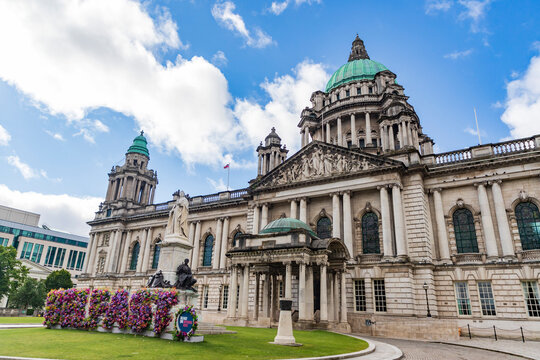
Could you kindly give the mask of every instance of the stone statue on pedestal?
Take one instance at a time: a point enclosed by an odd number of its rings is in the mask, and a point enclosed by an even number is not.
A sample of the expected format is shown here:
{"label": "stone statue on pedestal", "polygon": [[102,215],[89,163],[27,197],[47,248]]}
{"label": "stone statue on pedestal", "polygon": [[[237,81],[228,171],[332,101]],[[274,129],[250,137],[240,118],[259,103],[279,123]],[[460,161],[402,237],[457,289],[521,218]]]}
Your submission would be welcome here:
{"label": "stone statue on pedestal", "polygon": [[172,234],[179,235],[183,237],[187,237],[187,225],[188,209],[189,203],[185,196],[183,192],[181,192],[178,199],[169,213],[169,217],[168,222],[166,229],[166,234]]}
{"label": "stone statue on pedestal", "polygon": [[179,265],[177,269],[176,273],[178,277],[176,282],[174,285],[177,289],[186,290],[191,290],[196,292],[197,290],[192,287],[197,281],[193,276],[190,267],[188,266],[189,260],[185,259],[183,264]]}

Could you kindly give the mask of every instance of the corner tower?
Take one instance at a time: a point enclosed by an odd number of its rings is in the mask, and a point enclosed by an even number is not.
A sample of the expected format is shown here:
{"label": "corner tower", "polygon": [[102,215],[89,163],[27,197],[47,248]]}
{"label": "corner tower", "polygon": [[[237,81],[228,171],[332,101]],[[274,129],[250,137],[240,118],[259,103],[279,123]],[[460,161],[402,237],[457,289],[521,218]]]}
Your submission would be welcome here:
{"label": "corner tower", "polygon": [[266,136],[264,146],[262,142],[257,148],[258,158],[258,176],[263,176],[271,171],[286,160],[287,155],[288,151],[285,145],[281,146],[281,139],[276,132],[274,127],[272,127],[271,132]]}
{"label": "corner tower", "polygon": [[103,205],[106,209],[125,208],[135,208],[153,203],[155,189],[158,182],[157,174],[154,170],[148,169],[149,155],[147,141],[142,130],[140,135],[135,138],[125,154],[125,163],[121,166],[114,166],[109,174],[109,182],[105,201]]}

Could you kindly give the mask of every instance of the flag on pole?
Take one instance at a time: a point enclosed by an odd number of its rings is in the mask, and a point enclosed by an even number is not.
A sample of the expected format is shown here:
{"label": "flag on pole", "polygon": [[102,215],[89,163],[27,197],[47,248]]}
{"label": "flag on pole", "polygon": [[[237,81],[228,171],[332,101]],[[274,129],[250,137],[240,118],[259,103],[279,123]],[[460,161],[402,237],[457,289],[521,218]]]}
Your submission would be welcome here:
{"label": "flag on pole", "polygon": [[230,165],[229,163],[225,165],[224,168],[224,169],[228,169]]}

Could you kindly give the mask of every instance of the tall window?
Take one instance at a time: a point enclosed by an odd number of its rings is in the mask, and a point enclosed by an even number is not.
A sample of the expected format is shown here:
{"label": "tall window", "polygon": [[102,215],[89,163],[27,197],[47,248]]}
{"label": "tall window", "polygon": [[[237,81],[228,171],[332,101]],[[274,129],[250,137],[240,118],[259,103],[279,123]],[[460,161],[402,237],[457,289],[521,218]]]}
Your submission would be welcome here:
{"label": "tall window", "polygon": [[214,238],[212,235],[208,235],[205,240],[204,246],[203,261],[203,266],[211,266],[212,264],[212,254],[214,242]]}
{"label": "tall window", "polygon": [[9,239],[0,237],[0,246],[7,246]]}
{"label": "tall window", "polygon": [[54,260],[56,253],[57,248],[49,245],[45,261],[45,265],[48,266],[52,266],[54,262]]}
{"label": "tall window", "polygon": [[32,255],[31,261],[38,263],[40,262],[44,246],[45,245],[40,244],[36,244],[34,248],[34,251]]}
{"label": "tall window", "polygon": [[222,301],[222,309],[227,309],[228,307],[229,285],[225,285],[223,286]]}
{"label": "tall window", "polygon": [[206,309],[208,308],[208,302],[209,296],[208,285],[205,285],[203,288],[203,308]]}
{"label": "tall window", "polygon": [[540,317],[540,298],[538,289],[538,285],[536,281],[523,281],[522,284],[524,292],[526,305],[527,305],[528,315],[532,317]]}
{"label": "tall window", "polygon": [[59,248],[57,252],[54,264],[55,269],[56,268],[61,268],[63,265],[66,249],[64,248]]}
{"label": "tall window", "polygon": [[380,254],[379,230],[378,217],[374,212],[368,212],[363,215],[362,220],[362,250],[364,254]]}
{"label": "tall window", "polygon": [[86,255],[83,251],[79,252],[79,253],[76,265],[76,270],[82,270],[83,265],[84,263],[85,255]]}
{"label": "tall window", "polygon": [[152,269],[157,269],[158,267],[161,246],[159,242],[154,245],[154,249],[152,261]]}
{"label": "tall window", "polygon": [[350,90],[346,90],[345,95],[347,97],[351,96],[350,95]]}
{"label": "tall window", "polygon": [[538,208],[533,202],[524,202],[517,205],[515,209],[515,213],[519,231],[523,251],[524,250],[540,249],[540,213]]}
{"label": "tall window", "polygon": [[492,290],[491,282],[478,282],[478,288],[480,301],[481,305],[482,313],[485,316],[495,316],[496,314],[495,303]]}
{"label": "tall window", "polygon": [[325,216],[326,217],[321,217],[317,222],[317,236],[322,239],[324,239],[332,237],[332,224],[329,218]]}
{"label": "tall window", "polygon": [[471,315],[471,308],[470,301],[467,284],[466,282],[456,282],[455,285],[456,294],[456,298],[458,310],[458,315]]}
{"label": "tall window", "polygon": [[366,311],[366,304],[365,287],[365,283],[364,279],[359,279],[361,280],[354,280],[355,298],[355,310],[358,311]]}
{"label": "tall window", "polygon": [[478,246],[473,215],[468,209],[463,208],[455,211],[453,215],[453,221],[456,243],[458,253],[478,253]]}
{"label": "tall window", "polygon": [[236,232],[233,238],[232,248],[233,247],[235,247],[239,245],[239,238],[241,234],[242,236],[242,232],[241,231],[237,231],[239,232]]}
{"label": "tall window", "polygon": [[78,253],[78,251],[72,250],[70,250],[70,251],[67,264],[67,269],[72,270],[75,268],[76,261]]}
{"label": "tall window", "polygon": [[131,256],[131,260],[129,269],[132,270],[136,270],[138,261],[138,258],[140,250],[140,245],[138,241],[134,244],[134,245],[132,249]]}
{"label": "tall window", "polygon": [[25,242],[23,246],[23,249],[20,256],[21,259],[30,259],[31,254],[34,244],[29,242]]}
{"label": "tall window", "polygon": [[385,289],[385,284],[384,279],[374,279],[373,282],[374,299],[375,307],[375,311],[378,312],[386,312],[387,310],[386,296]]}

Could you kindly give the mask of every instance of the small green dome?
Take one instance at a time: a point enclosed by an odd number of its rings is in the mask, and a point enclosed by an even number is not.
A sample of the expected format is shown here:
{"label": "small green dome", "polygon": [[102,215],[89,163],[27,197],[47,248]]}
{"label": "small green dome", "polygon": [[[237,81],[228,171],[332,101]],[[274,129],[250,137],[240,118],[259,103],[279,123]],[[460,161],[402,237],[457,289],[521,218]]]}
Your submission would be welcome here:
{"label": "small green dome", "polygon": [[316,235],[310,227],[305,223],[297,219],[291,218],[280,218],[273,221],[266,225],[258,234],[281,233],[285,233],[290,231],[294,229],[304,229],[308,231],[312,236],[316,237]]}
{"label": "small green dome", "polygon": [[129,148],[127,152],[128,153],[137,153],[145,155],[145,156],[149,157],[149,152],[147,148],[147,141],[145,137],[143,136],[144,132],[142,131],[141,130],[141,134],[134,139],[132,144]]}
{"label": "small green dome", "polygon": [[380,72],[388,69],[382,64],[370,59],[357,59],[348,62],[339,68],[331,77],[326,86],[325,92],[328,92],[337,87],[343,84],[354,81],[365,79],[374,79],[375,75]]}

